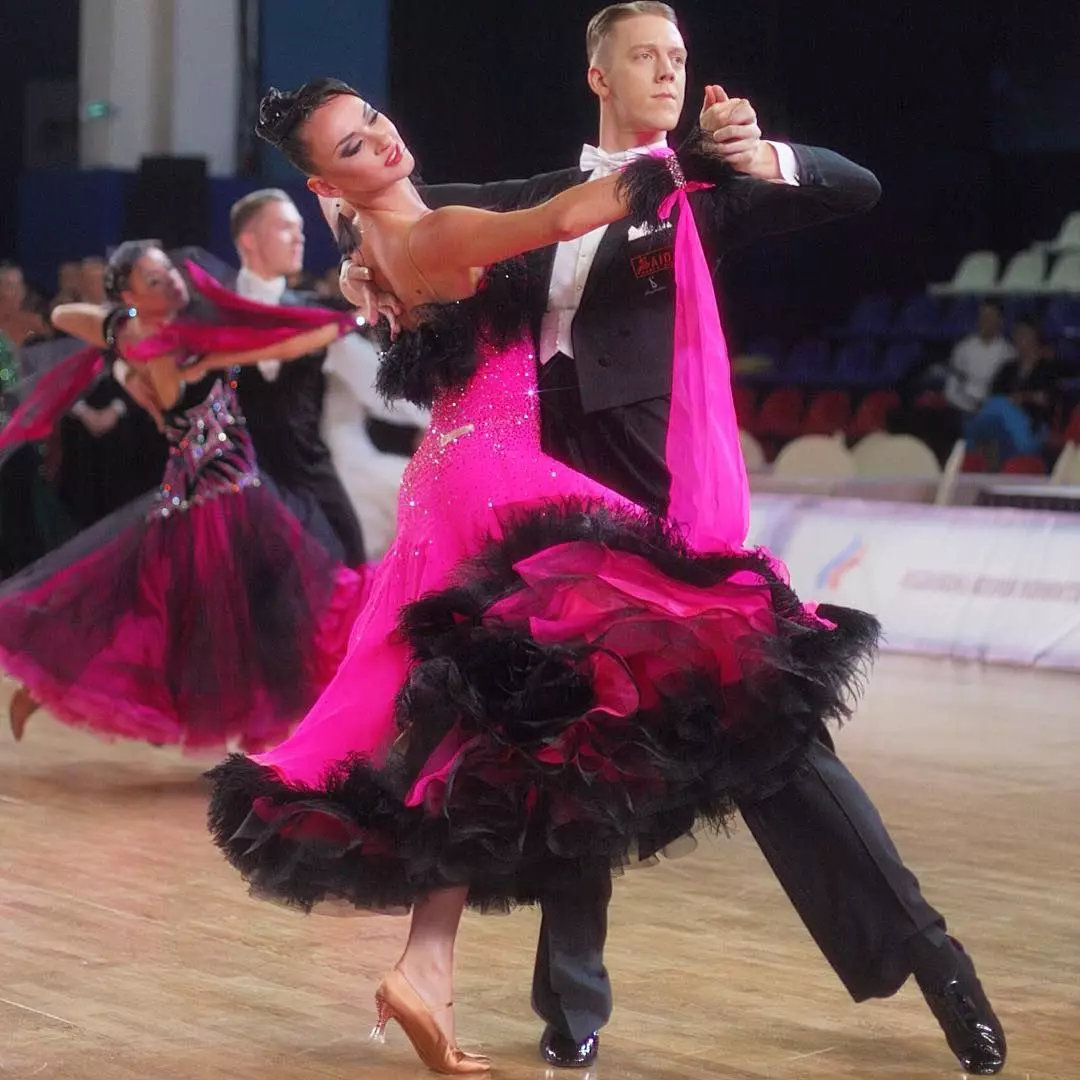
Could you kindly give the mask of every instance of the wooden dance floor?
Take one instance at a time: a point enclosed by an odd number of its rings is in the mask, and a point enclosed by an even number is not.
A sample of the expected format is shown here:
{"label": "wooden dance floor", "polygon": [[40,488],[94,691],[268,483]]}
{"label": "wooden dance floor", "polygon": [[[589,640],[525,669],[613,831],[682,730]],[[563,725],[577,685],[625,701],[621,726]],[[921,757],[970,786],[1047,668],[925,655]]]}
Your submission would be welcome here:
{"label": "wooden dance floor", "polygon": [[[203,831],[202,763],[138,745],[108,745],[35,716],[20,747],[0,733],[0,1077],[78,1080],[378,1080],[425,1075],[396,1027],[385,1048],[369,1045],[372,988],[398,951],[407,925],[403,919],[304,917],[251,901]],[[1009,1075],[1026,1080],[1076,1080],[1080,1064],[1080,679],[888,657],[879,663],[866,703],[838,741],[846,760],[874,797],[908,861],[975,961],[1010,1038]],[[731,839],[708,839],[689,857],[628,875],[616,884],[609,955],[617,1007],[593,1077],[641,1080],[927,1080],[960,1072],[917,989],[908,986],[894,999],[854,1006],[818,953],[741,825]],[[540,1030],[527,996],[538,920],[527,910],[508,917],[467,917],[459,944],[458,1022],[463,1045],[493,1055],[498,1078],[544,1077],[534,1049]]]}

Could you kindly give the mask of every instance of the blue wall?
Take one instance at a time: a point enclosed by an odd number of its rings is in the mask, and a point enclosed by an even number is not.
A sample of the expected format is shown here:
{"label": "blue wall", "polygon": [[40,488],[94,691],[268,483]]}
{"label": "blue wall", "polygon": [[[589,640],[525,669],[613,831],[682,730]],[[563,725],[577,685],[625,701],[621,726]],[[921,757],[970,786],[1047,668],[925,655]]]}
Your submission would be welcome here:
{"label": "blue wall", "polygon": [[[18,241],[20,258],[29,279],[50,294],[55,287],[57,265],[62,261],[107,253],[107,249],[127,237],[123,231],[127,194],[135,174],[103,170],[87,171],[59,170],[32,172],[22,176],[19,189]],[[319,272],[338,263],[335,245],[316,202],[294,170],[283,185],[293,197],[305,218],[308,242],[305,264],[310,271]],[[210,179],[210,251],[235,266],[237,261],[229,233],[228,217],[231,204],[248,192],[266,185],[259,179],[214,179]]]}
{"label": "blue wall", "polygon": [[[295,88],[307,80],[322,76],[337,77],[351,84],[380,109],[388,105],[390,16],[388,0],[263,0],[261,7],[261,82],[263,90],[272,85],[284,90]],[[296,177],[296,171],[272,148],[263,145],[260,150],[262,171],[268,180],[283,184]]]}

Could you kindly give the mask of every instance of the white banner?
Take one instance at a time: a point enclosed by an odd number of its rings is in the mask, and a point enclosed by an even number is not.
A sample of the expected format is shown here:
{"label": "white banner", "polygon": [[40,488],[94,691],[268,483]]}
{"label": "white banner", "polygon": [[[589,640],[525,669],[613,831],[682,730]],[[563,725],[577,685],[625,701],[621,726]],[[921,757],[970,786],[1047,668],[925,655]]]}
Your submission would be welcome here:
{"label": "white banner", "polygon": [[880,502],[759,495],[754,499],[751,540],[769,547],[789,566],[793,585],[803,599],[861,608],[878,616],[884,625],[886,649],[1080,670],[1080,515],[1003,509],[949,508]]}

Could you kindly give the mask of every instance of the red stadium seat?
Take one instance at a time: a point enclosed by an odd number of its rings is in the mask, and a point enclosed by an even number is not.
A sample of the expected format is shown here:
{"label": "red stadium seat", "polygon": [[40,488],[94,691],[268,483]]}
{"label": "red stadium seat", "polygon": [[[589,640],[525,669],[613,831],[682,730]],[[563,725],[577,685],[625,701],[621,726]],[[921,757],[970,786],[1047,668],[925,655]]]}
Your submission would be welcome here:
{"label": "red stadium seat", "polygon": [[889,412],[900,404],[899,395],[893,391],[874,391],[866,396],[857,408],[848,429],[850,439],[857,441],[869,434],[887,430],[887,418]]}
{"label": "red stadium seat", "polygon": [[756,392],[749,387],[736,385],[733,390],[734,405],[740,428],[749,431],[753,431],[756,421]]}
{"label": "red stadium seat", "polygon": [[1002,468],[1003,474],[1041,476],[1046,475],[1046,465],[1044,460],[1040,455],[1028,454],[1014,456],[1005,461]]}
{"label": "red stadium seat", "polygon": [[804,404],[801,391],[793,386],[773,390],[764,401],[758,414],[755,433],[774,439],[787,440],[797,437],[801,432],[801,426],[804,410]]}
{"label": "red stadium seat", "polygon": [[969,450],[965,455],[962,467],[962,472],[969,473],[983,474],[988,473],[990,469],[988,457],[979,451]]}
{"label": "red stadium seat", "polygon": [[812,399],[802,424],[802,435],[822,435],[829,436],[845,430],[851,418],[851,404],[848,394],[842,390],[830,390],[819,393]]}
{"label": "red stadium seat", "polygon": [[1060,437],[1060,443],[1063,445],[1070,442],[1080,443],[1080,403],[1073,410],[1069,419]]}

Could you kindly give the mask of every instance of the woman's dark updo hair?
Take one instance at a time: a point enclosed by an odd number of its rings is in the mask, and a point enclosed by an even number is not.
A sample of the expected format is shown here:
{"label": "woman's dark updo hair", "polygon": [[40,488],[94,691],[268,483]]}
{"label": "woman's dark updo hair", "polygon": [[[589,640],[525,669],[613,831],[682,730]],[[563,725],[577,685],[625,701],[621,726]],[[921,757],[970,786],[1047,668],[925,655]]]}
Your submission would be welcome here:
{"label": "woman's dark updo hair", "polygon": [[161,249],[161,241],[152,239],[142,239],[122,242],[112,253],[107,264],[104,277],[104,286],[107,297],[117,303],[121,302],[121,294],[129,288],[131,275],[136,263],[151,251]]}
{"label": "woman's dark updo hair", "polygon": [[361,97],[356,90],[339,79],[320,78],[306,83],[296,91],[282,92],[272,87],[261,100],[255,131],[258,136],[280,150],[292,164],[308,176],[315,172],[303,138],[303,127],[316,110],[332,98],[345,95]]}

